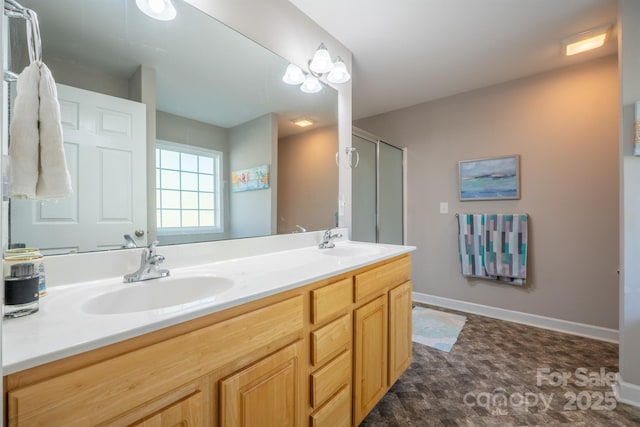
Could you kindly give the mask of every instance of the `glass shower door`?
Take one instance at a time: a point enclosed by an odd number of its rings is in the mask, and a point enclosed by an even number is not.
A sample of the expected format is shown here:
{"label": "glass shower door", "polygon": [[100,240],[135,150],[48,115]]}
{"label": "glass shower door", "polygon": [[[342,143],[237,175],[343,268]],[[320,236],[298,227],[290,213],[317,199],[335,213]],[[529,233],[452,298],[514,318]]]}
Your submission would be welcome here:
{"label": "glass shower door", "polygon": [[359,162],[357,167],[352,169],[352,229],[351,238],[356,241],[377,243],[376,206],[377,206],[376,189],[376,143],[353,134],[352,141],[352,145],[357,150],[359,157]]}
{"label": "glass shower door", "polygon": [[404,244],[404,233],[403,150],[373,138],[369,138],[354,134],[352,138],[352,145],[357,150],[359,157],[359,163],[357,167],[352,169],[352,239],[356,241],[395,244]]}
{"label": "glass shower door", "polygon": [[403,186],[403,151],[398,148],[381,141],[378,144],[379,155],[378,180],[378,243],[398,244],[400,245],[404,243],[403,235],[403,205],[404,201]]}

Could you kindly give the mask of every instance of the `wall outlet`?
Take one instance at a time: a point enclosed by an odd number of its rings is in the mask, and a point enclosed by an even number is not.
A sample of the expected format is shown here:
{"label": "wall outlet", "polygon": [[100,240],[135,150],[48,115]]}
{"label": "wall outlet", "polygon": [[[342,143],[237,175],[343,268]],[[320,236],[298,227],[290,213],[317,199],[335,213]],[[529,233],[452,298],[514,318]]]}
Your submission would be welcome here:
{"label": "wall outlet", "polygon": [[448,203],[446,202],[440,202],[440,214],[448,214]]}

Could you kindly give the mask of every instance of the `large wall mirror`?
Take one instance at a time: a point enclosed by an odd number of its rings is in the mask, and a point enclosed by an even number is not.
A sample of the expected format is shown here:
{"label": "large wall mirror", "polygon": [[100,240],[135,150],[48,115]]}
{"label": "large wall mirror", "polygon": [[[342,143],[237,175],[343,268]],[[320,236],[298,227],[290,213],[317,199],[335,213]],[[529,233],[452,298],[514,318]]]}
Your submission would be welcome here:
{"label": "large wall mirror", "polygon": [[[5,244],[40,248],[45,255],[115,249],[159,240],[161,244],[184,243],[316,230],[337,225],[338,173],[334,157],[338,146],[337,115],[337,92],[326,85],[320,93],[308,94],[280,81],[289,62],[181,0],[176,0],[177,17],[170,21],[154,20],[140,11],[133,0],[24,0],[20,3],[38,13],[42,39],[43,61],[49,66],[57,83],[63,126],[65,152],[75,192],[71,198],[41,202],[13,199],[5,203]],[[6,68],[18,74],[28,62],[24,20],[9,19]],[[15,83],[10,83],[4,100],[11,120],[11,107],[15,93]],[[310,119],[312,126],[300,127],[293,124],[298,119]]]}

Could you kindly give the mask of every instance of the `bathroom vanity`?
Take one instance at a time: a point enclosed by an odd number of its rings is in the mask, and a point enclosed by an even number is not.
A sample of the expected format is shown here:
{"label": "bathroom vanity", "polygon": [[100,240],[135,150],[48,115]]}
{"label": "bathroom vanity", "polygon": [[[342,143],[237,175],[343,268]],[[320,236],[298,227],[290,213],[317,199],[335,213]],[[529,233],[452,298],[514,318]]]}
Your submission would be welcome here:
{"label": "bathroom vanity", "polygon": [[[357,426],[409,365],[411,358],[411,247],[340,242],[334,249],[318,250],[316,246],[171,270],[174,277],[202,277],[204,271],[231,279],[234,284],[207,303],[164,307],[128,313],[86,312],[90,306],[79,294],[81,288],[101,285],[97,283],[50,289],[51,299],[43,301],[42,314],[5,323],[5,372],[6,424],[10,426],[30,425],[241,426]],[[66,322],[84,323],[94,336],[65,337]],[[46,323],[50,328],[39,332],[51,335],[58,326],[59,340],[26,330]],[[94,289],[90,299],[98,297],[103,291]],[[70,300],[76,300],[81,308],[72,308]],[[37,349],[34,342],[39,340],[44,348]],[[25,339],[18,342],[22,327]],[[278,270],[278,261],[288,266]],[[261,268],[270,264],[271,272]]]}

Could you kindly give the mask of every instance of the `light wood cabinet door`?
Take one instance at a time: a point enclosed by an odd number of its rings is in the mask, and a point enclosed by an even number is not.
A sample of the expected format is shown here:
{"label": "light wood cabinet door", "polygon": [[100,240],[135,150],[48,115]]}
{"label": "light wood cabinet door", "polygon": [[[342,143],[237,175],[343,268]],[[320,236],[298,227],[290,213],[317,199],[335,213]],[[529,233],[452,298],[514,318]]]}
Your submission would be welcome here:
{"label": "light wood cabinet door", "polygon": [[227,427],[235,426],[250,427],[288,427],[301,426],[301,410],[303,406],[301,383],[301,368],[303,364],[303,341],[299,341],[220,381],[220,426]]}
{"label": "light wood cabinet door", "polygon": [[393,289],[389,293],[389,373],[388,378],[390,387],[398,379],[410,364],[412,355],[412,283],[409,281]]}
{"label": "light wood cabinet door", "polygon": [[[142,407],[149,409],[149,402],[157,402],[160,396],[182,387],[187,383],[232,363],[278,341],[289,342],[289,337],[302,332],[304,319],[303,310],[303,297],[299,295],[237,316],[152,345],[148,346],[23,387],[8,392],[8,423],[10,427],[19,426],[58,425],[68,427],[80,427],[100,425]],[[146,416],[184,397],[187,393],[148,412]],[[144,416],[137,416],[128,423],[140,420]]]}
{"label": "light wood cabinet door", "polygon": [[354,424],[358,425],[384,394],[387,390],[387,346],[388,342],[387,329],[388,324],[387,309],[387,296],[386,294],[355,310],[354,315],[354,333],[355,337],[354,356]]}
{"label": "light wood cabinet door", "polygon": [[160,410],[151,416],[141,421],[131,424],[132,427],[197,427],[204,426],[203,417],[203,393],[198,391],[180,401]]}

